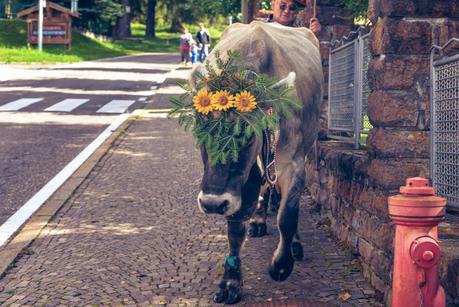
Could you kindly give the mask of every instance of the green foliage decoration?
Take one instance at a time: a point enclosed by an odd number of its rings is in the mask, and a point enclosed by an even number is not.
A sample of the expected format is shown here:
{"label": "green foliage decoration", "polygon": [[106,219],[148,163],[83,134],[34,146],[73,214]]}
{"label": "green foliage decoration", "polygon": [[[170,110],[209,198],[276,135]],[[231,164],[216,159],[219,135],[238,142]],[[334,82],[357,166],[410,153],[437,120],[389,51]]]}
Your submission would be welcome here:
{"label": "green foliage decoration", "polygon": [[[292,88],[287,86],[273,87],[279,80],[263,74],[258,74],[254,72],[252,67],[244,62],[239,51],[228,51],[224,60],[221,56],[219,51],[215,49],[216,61],[216,68],[207,61],[205,66],[207,71],[205,75],[196,70],[195,75],[197,79],[195,87],[188,83],[178,83],[185,91],[183,95],[170,99],[173,106],[168,117],[178,117],[178,122],[186,130],[191,130],[198,147],[204,146],[213,165],[218,163],[225,164],[231,161],[238,162],[240,149],[247,145],[253,137],[261,137],[265,129],[278,130],[281,118],[291,116],[295,109],[302,109],[301,103],[290,95]],[[227,91],[234,97],[242,93],[249,93],[256,101],[256,105],[250,110],[241,111],[236,100],[229,109],[223,111],[214,109],[208,113],[201,112],[194,102],[200,94],[208,91],[209,95],[215,95],[220,91]]]}

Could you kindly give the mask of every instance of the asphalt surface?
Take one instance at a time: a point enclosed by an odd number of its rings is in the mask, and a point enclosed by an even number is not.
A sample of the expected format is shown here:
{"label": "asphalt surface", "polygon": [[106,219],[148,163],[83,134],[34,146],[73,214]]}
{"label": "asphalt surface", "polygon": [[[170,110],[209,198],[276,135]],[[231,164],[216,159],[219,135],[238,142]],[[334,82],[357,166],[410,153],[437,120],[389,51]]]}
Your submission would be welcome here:
{"label": "asphalt surface", "polygon": [[[0,226],[36,193],[91,142],[118,116],[120,112],[110,113],[97,113],[99,109],[114,100],[134,101],[124,112],[131,112],[145,107],[147,99],[153,94],[168,72],[177,67],[177,56],[154,54],[125,57],[67,65],[36,65],[16,66],[0,64],[0,107],[19,99],[37,98],[42,100],[25,107],[12,111],[0,111],[0,206]],[[66,99],[83,99],[88,101],[69,112],[49,112],[44,110]]]}
{"label": "asphalt surface", "polygon": [[[223,270],[223,259],[227,252],[226,223],[222,217],[205,215],[198,211],[196,201],[202,170],[200,156],[190,135],[182,131],[175,121],[162,118],[164,114],[158,113],[169,96],[177,90],[173,83],[168,82],[147,106],[152,112],[146,112],[123,133],[74,194],[30,246],[25,250],[0,281],[0,304],[7,306],[116,306],[120,305],[139,306],[215,306],[212,298]],[[268,218],[268,237],[248,239],[243,247],[242,258],[244,282],[243,305],[260,302],[314,301],[341,306],[383,306],[375,300],[376,293],[362,276],[358,261],[336,244],[314,212],[314,204],[305,192],[300,205],[300,233],[306,257],[304,261],[297,262],[290,278],[283,282],[274,282],[269,277],[267,267],[278,238],[273,213]]]}

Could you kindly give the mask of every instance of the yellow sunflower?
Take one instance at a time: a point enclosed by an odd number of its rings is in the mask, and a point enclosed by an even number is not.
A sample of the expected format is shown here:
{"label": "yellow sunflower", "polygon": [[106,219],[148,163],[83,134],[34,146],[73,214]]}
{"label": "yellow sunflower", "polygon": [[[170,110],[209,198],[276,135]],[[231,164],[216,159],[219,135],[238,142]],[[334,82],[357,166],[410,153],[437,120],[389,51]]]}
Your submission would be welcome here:
{"label": "yellow sunflower", "polygon": [[211,111],[213,110],[213,107],[211,103],[212,94],[207,91],[208,90],[202,89],[193,97],[193,104],[197,111],[205,115],[206,115]]}
{"label": "yellow sunflower", "polygon": [[255,98],[250,92],[246,91],[239,92],[241,93],[236,94],[234,101],[234,105],[238,111],[243,112],[250,112],[256,108],[257,103]]}
{"label": "yellow sunflower", "polygon": [[222,91],[218,91],[214,94],[213,94],[211,102],[214,110],[223,111],[225,111],[232,107],[233,105],[234,96],[230,95],[229,91],[225,90],[220,90]]}

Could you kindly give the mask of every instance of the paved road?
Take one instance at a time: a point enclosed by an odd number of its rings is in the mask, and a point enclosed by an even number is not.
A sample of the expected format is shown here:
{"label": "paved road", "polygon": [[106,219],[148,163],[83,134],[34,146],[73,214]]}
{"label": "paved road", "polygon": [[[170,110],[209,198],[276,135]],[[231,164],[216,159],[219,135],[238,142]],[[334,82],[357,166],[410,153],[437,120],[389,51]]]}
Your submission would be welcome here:
{"label": "paved road", "polygon": [[164,79],[166,73],[177,67],[177,56],[156,54],[152,55],[131,56],[67,65],[59,65],[34,68],[0,65],[0,70],[3,74],[0,84],[0,112],[54,112],[76,114],[117,114],[127,112],[144,106],[146,100]]}
{"label": "paved road", "polygon": [[[190,135],[183,132],[173,120],[157,118],[158,114],[153,112],[132,124],[52,221],[0,281],[0,305],[12,304],[38,306],[112,306],[116,305],[169,306],[214,306],[212,299],[218,278],[222,275],[222,261],[227,249],[225,222],[221,217],[204,215],[197,210],[196,197],[202,172],[200,158]],[[247,240],[242,253],[244,280],[244,295],[242,304],[297,299],[311,299],[343,306],[380,306],[374,299],[375,293],[361,275],[358,264],[345,252],[335,245],[326,231],[317,227],[317,217],[310,213],[313,206],[305,193],[301,203],[300,231],[307,260],[296,263],[293,274],[287,281],[280,283],[272,281],[267,273],[267,266],[279,234],[275,229],[273,215],[269,219],[269,236]],[[159,108],[168,96],[157,95],[148,108]]]}
{"label": "paved road", "polygon": [[28,66],[11,66],[0,63],[0,175],[0,225],[29,199],[105,129],[120,113],[129,112],[139,108],[144,108],[147,100],[170,71],[177,67],[177,56],[158,54],[148,54],[66,65]]}

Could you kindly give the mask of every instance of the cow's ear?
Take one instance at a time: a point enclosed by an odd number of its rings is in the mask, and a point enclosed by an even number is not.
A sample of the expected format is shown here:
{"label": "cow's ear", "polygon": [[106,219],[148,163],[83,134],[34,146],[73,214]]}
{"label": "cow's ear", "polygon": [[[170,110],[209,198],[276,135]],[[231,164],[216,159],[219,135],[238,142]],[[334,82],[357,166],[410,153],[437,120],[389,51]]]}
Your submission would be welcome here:
{"label": "cow's ear", "polygon": [[197,63],[192,70],[190,75],[189,82],[194,90],[195,89],[199,80],[198,76],[199,74],[204,75],[205,75],[206,71],[205,69],[205,65],[201,63]]}
{"label": "cow's ear", "polygon": [[295,87],[296,75],[296,73],[294,72],[290,72],[287,77],[279,81],[273,85],[272,86],[273,90],[274,89],[282,87]]}
{"label": "cow's ear", "polygon": [[264,39],[263,40],[265,33],[259,30],[253,32],[258,35],[253,39],[251,39],[250,43],[250,47],[248,52],[246,55],[245,61],[251,65],[257,73],[264,72],[269,69],[271,54],[270,56],[270,51]]}

